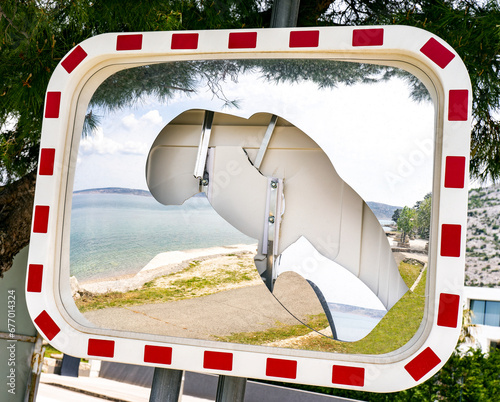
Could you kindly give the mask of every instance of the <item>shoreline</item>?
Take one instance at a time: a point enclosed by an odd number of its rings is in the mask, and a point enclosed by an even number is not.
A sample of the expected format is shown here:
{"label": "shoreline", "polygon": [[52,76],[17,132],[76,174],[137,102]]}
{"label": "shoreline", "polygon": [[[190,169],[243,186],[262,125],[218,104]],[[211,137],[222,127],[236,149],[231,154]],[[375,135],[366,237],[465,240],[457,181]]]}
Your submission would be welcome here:
{"label": "shoreline", "polygon": [[[124,292],[140,288],[145,283],[166,275],[172,274],[183,270],[187,268],[195,261],[204,261],[232,255],[251,254],[255,254],[257,250],[257,244],[250,245],[240,244],[235,245],[210,247],[211,248],[192,249],[180,251],[172,251],[160,253],[154,257],[141,269],[135,273],[122,274],[101,278],[85,280],[79,280],[74,276],[70,276],[71,291],[73,296],[78,298],[78,292],[88,292],[97,294],[101,294],[111,292]],[[416,250],[398,249],[393,249],[393,254],[398,265],[404,258],[415,258],[425,263],[427,262],[427,255],[415,254]]]}
{"label": "shoreline", "polygon": [[139,288],[145,283],[162,276],[177,272],[187,268],[194,261],[201,261],[236,254],[256,253],[257,244],[248,245],[242,244],[223,246],[189,250],[164,252],[157,255],[136,274],[125,274],[112,276],[104,278],[78,281],[73,275],[70,279],[72,292],[73,295],[80,291],[85,291],[100,294],[110,292],[124,292]]}

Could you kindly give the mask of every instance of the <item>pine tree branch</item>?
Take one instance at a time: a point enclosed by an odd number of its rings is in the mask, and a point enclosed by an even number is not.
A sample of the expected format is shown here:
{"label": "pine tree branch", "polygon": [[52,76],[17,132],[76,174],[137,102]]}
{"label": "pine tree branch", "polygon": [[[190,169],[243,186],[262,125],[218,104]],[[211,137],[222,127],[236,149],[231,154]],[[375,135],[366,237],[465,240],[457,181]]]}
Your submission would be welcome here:
{"label": "pine tree branch", "polygon": [[2,17],[4,18],[8,21],[9,25],[13,27],[16,31],[23,35],[27,39],[29,39],[29,35],[24,31],[21,31],[14,23],[6,14],[3,10],[1,4],[0,6],[0,20]]}

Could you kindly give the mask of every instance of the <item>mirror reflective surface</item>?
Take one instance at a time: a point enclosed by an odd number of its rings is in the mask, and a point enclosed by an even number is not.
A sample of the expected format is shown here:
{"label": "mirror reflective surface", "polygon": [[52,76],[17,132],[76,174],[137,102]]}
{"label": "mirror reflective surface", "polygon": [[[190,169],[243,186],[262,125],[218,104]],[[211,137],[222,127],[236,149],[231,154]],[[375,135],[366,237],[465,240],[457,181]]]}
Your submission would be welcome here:
{"label": "mirror reflective surface", "polygon": [[114,74],[97,89],[90,103],[78,151],[71,209],[69,275],[60,279],[71,283],[74,302],[87,321],[96,326],[134,332],[301,349],[374,354],[386,353],[405,345],[418,329],[424,312],[434,147],[434,107],[423,85],[406,72],[393,68],[325,60],[233,60],[184,62],[135,67]]}

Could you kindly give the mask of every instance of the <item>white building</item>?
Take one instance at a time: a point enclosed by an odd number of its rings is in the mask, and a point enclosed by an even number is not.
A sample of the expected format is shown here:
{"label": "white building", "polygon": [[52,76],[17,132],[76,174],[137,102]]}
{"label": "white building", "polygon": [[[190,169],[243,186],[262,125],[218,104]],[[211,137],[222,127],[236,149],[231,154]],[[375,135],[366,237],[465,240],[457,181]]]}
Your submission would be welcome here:
{"label": "white building", "polygon": [[472,313],[472,324],[476,325],[471,331],[476,343],[468,346],[480,347],[484,352],[488,352],[491,347],[500,347],[500,288],[470,287],[465,287],[464,291],[465,303],[465,309],[469,309]]}

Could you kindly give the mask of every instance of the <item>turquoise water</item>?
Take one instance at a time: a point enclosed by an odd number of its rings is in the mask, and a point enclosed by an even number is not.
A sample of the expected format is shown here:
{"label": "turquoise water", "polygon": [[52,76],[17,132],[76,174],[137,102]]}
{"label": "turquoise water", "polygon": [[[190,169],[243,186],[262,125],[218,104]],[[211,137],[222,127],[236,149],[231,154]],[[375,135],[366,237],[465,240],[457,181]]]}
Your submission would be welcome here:
{"label": "turquoise water", "polygon": [[205,197],[194,197],[181,206],[163,206],[152,197],[124,194],[74,194],[71,219],[70,254],[70,274],[76,276],[79,281],[105,278],[120,275],[136,273],[156,255],[161,252],[211,247],[238,244],[253,244],[257,241],[236,230],[213,210]]}

